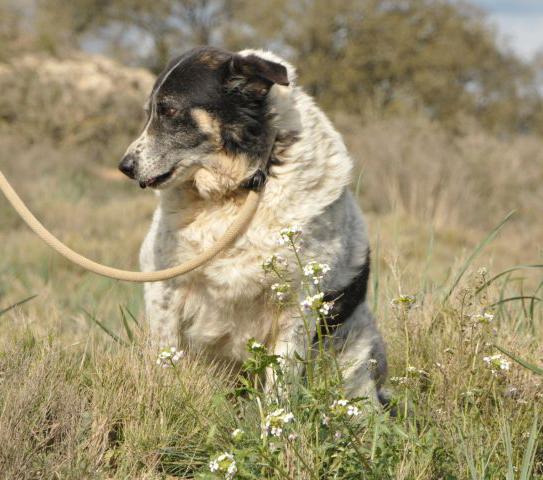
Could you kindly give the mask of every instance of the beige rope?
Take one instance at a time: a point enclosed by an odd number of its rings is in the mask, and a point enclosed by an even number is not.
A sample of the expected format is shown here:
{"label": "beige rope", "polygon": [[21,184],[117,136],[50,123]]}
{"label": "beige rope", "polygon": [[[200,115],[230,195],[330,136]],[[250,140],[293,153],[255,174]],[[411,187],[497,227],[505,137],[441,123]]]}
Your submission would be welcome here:
{"label": "beige rope", "polygon": [[170,268],[152,272],[127,271],[106,266],[86,258],[68,247],[48,231],[35,217],[17,194],[0,170],[0,189],[13,207],[29,227],[47,244],[67,259],[81,267],[100,275],[119,280],[135,282],[154,282],[166,280],[192,271],[210,260],[233,243],[249,224],[255,213],[259,203],[260,194],[250,190],[238,216],[222,236],[209,250],[205,251],[186,263]]}

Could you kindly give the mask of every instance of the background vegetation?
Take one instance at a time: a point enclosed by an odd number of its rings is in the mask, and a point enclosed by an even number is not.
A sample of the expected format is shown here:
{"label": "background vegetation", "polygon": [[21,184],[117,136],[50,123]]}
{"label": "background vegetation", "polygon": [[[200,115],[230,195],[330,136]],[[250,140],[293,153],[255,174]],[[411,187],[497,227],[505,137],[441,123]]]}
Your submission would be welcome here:
{"label": "background vegetation", "polygon": [[[275,460],[261,444],[257,400],[251,397],[235,398],[231,377],[220,371],[209,373],[196,357],[185,357],[176,369],[160,369],[128,312],[141,321],[141,288],[87,275],[58,258],[32,236],[3,201],[0,205],[0,478],[158,478],[209,474],[208,461],[224,451],[234,452],[246,478],[330,478],[330,454],[346,467],[331,478],[452,479],[543,478],[543,450],[537,413],[543,406],[541,376],[511,360],[510,370],[496,377],[482,358],[499,353],[496,344],[536,365],[542,366],[543,162],[539,68],[498,47],[495,35],[482,13],[470,5],[436,0],[315,0],[287,2],[200,1],[0,0],[0,166],[41,220],[77,250],[112,265],[133,266],[155,203],[154,195],[138,190],[115,173],[115,165],[142,123],[141,105],[165,59],[196,44],[209,43],[230,47],[265,46],[284,53],[298,66],[301,84],[318,98],[344,136],[357,166],[353,187],[370,223],[374,258],[370,297],[388,345],[394,397],[400,406],[409,405],[410,415],[365,412],[366,422],[340,440],[312,435],[321,429],[319,405],[329,405],[316,386],[302,385],[309,397],[293,387],[287,408],[297,417],[295,444],[285,439],[276,453],[282,472],[270,466]],[[139,339],[127,347],[115,342],[97,326],[96,320],[128,341],[122,318]],[[475,326],[471,316],[486,310],[495,314],[491,325]],[[403,295],[414,295],[414,303],[400,310],[394,302]],[[540,266],[509,271],[482,289],[486,281],[516,265]],[[239,427],[247,433],[242,443],[235,443],[229,433]],[[512,211],[516,212],[490,241],[488,234]],[[2,310],[32,295],[37,297],[7,312]]]}

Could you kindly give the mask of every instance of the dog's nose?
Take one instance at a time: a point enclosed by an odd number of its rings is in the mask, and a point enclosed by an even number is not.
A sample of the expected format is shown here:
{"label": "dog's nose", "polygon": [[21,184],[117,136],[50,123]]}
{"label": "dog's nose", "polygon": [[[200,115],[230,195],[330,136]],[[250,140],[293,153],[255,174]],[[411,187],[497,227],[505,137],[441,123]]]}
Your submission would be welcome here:
{"label": "dog's nose", "polygon": [[124,156],[119,165],[119,170],[131,179],[135,179],[135,174],[136,160],[135,155],[129,153]]}

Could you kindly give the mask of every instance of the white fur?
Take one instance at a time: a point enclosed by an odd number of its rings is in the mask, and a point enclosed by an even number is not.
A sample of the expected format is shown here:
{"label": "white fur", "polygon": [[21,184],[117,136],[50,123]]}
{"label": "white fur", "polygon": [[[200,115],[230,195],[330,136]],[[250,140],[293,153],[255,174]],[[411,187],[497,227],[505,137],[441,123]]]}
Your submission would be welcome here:
{"label": "white fur", "polygon": [[[161,344],[172,345],[179,342],[226,360],[242,361],[246,355],[245,344],[251,336],[262,342],[270,342],[272,338],[272,324],[278,323],[278,332],[272,348],[278,353],[288,355],[304,347],[295,313],[290,311],[279,311],[271,296],[270,285],[277,280],[263,274],[262,261],[274,254],[288,255],[288,251],[276,243],[280,229],[299,224],[304,230],[304,257],[328,263],[332,270],[325,279],[324,290],[339,289],[350,282],[356,269],[365,262],[368,251],[367,230],[360,210],[348,189],[351,179],[352,163],[341,137],[311,98],[295,85],[295,69],[271,52],[247,50],[239,53],[246,55],[252,53],[287,66],[290,83],[288,87],[274,85],[269,94],[271,104],[276,114],[276,126],[279,132],[297,132],[300,140],[276,153],[282,164],[273,167],[273,175],[269,177],[257,212],[248,229],[233,246],[214,260],[191,273],[169,281],[145,285],[146,311],[153,337]],[[214,199],[204,198],[194,189],[182,186],[160,191],[160,201],[149,232],[142,246],[140,260],[142,269],[147,271],[169,267],[183,262],[212,245],[233,221],[244,198],[243,194]],[[358,334],[344,344],[355,346],[345,352],[345,360],[351,363],[350,368],[361,379],[351,378],[350,393],[365,392],[376,398],[374,382],[358,368],[374,352],[382,354],[381,341],[368,308],[363,303],[343,326],[345,339],[353,332]]]}

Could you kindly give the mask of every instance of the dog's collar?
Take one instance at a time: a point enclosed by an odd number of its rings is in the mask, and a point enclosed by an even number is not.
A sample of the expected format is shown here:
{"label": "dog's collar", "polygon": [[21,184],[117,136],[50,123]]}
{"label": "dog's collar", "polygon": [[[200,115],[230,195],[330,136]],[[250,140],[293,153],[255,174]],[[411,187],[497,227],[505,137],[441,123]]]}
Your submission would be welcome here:
{"label": "dog's collar", "polygon": [[245,189],[252,190],[256,192],[261,191],[265,184],[267,180],[268,173],[267,173],[269,166],[269,159],[265,168],[267,170],[265,171],[260,168],[248,178],[241,183],[240,188]]}
{"label": "dog's collar", "polygon": [[250,176],[246,179],[240,184],[240,188],[254,191],[259,192],[262,190],[266,183],[269,172],[270,167],[272,163],[273,150],[277,137],[277,132],[274,128],[273,134],[271,136],[271,141],[267,152],[265,164],[264,164],[263,168],[259,168]]}

